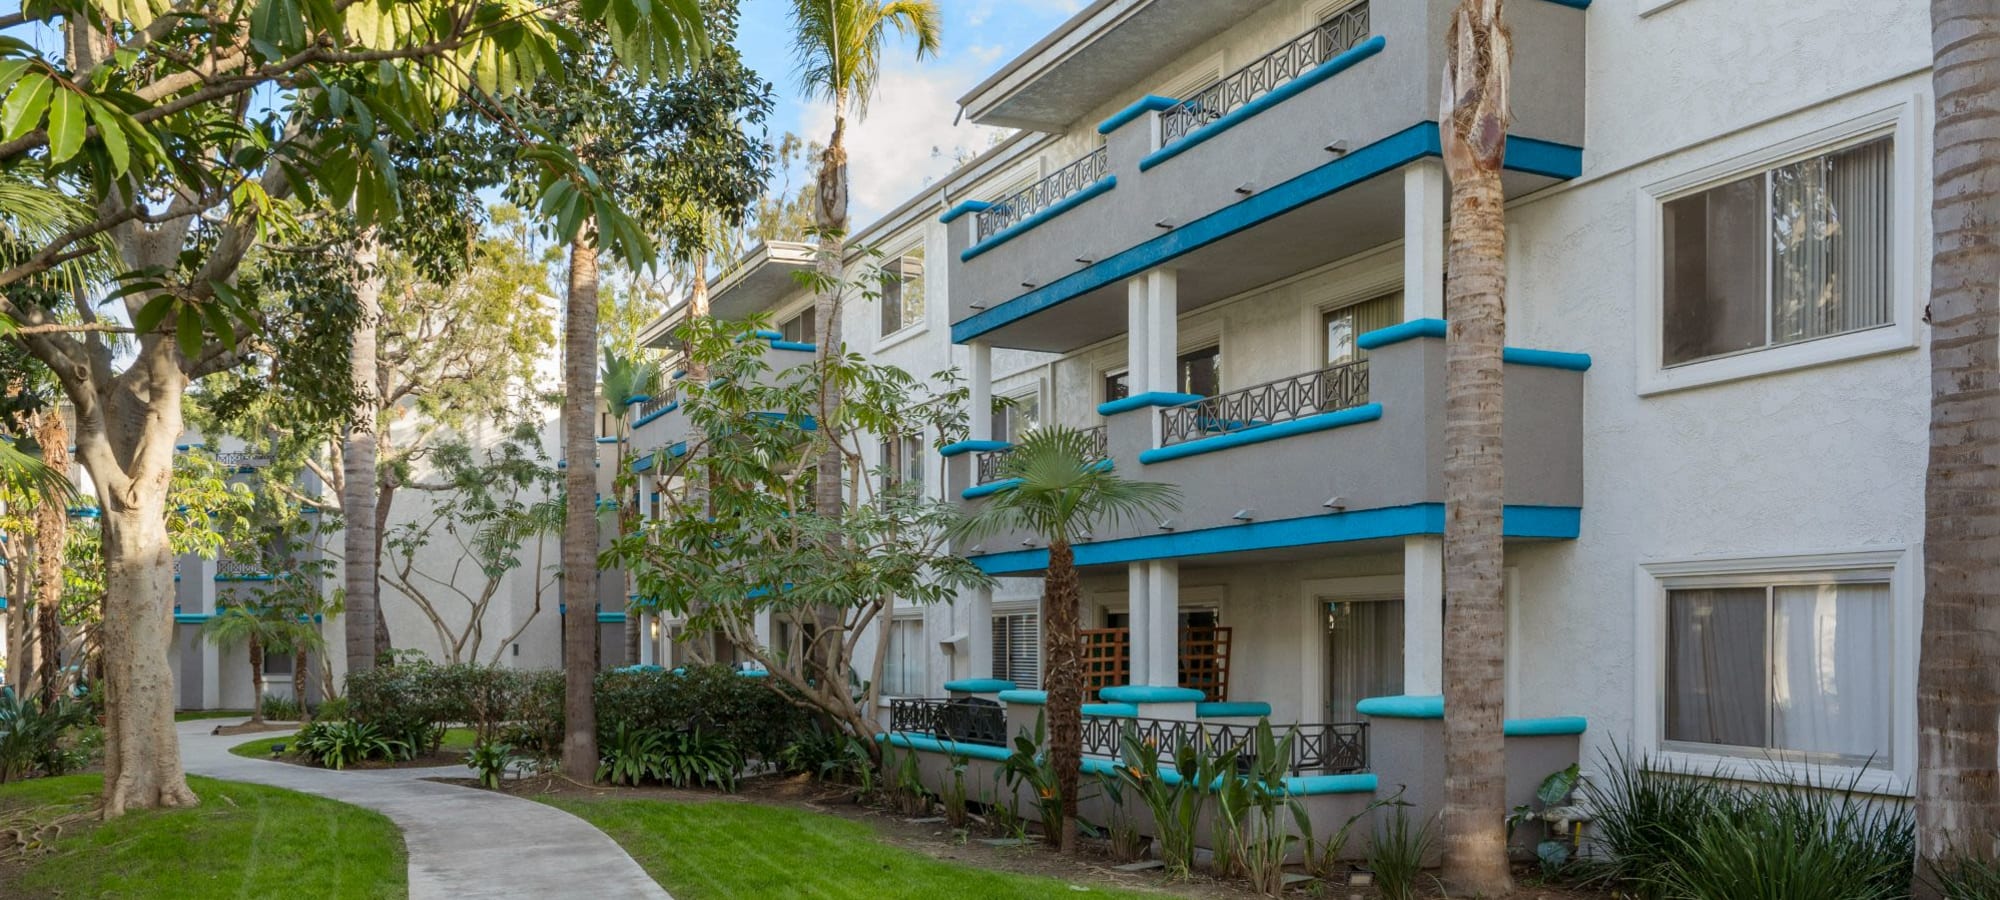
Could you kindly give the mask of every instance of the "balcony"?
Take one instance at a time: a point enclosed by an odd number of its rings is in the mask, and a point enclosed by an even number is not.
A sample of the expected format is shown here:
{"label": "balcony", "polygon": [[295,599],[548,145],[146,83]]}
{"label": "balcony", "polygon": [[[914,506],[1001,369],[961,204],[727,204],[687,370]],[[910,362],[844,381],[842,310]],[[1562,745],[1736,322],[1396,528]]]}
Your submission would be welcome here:
{"label": "balcony", "polygon": [[[1096,126],[1105,144],[1028,189],[1006,197],[972,197],[945,214],[950,252],[946,260],[954,341],[1063,353],[1115,336],[1125,329],[1126,279],[1163,265],[1178,269],[1180,314],[1404,238],[1406,193],[1402,170],[1440,155],[1436,115],[1451,0],[1363,1],[1184,97],[1143,96]],[[1503,187],[1517,197],[1581,173],[1584,11],[1561,3],[1525,0],[1507,8],[1514,39],[1513,114]],[[1105,32],[1073,55],[1104,53],[1128,38]],[[1030,85],[1013,90],[1019,98],[1042,88]],[[993,108],[1027,109],[1010,99]]]}
{"label": "balcony", "polygon": [[[1326,554],[1334,544],[1353,552],[1380,552],[1399,547],[1404,536],[1443,533],[1444,322],[1419,320],[1362,336],[1368,358],[1203,398],[1157,394],[1132,397],[1102,405],[1104,459],[1124,477],[1173,484],[1181,493],[1180,509],[1163,520],[1100,524],[1074,548],[1079,566],[1108,566],[1149,559],[1284,559]],[[1581,519],[1582,388],[1589,358],[1579,354],[1508,348],[1506,356],[1505,416],[1507,533],[1511,540],[1574,539]],[[970,512],[1009,487],[975,452],[999,459],[1006,447],[984,443],[945,449],[948,487]],[[1047,550],[1034,534],[994,535],[963,551],[990,574],[1034,574],[1046,566]]]}
{"label": "balcony", "polygon": [[[664,450],[671,452],[686,441],[690,433],[690,424],[681,406],[683,394],[678,385],[686,376],[684,370],[676,370],[668,388],[657,396],[648,398],[630,413],[632,424],[630,451],[635,460],[635,471],[643,471],[650,466],[652,454]],[[793,376],[786,373],[813,362],[816,352],[816,345],[785,340],[777,331],[759,330],[740,336],[739,341],[758,341],[766,346],[763,356],[765,367],[756,380],[763,385],[776,385]]]}

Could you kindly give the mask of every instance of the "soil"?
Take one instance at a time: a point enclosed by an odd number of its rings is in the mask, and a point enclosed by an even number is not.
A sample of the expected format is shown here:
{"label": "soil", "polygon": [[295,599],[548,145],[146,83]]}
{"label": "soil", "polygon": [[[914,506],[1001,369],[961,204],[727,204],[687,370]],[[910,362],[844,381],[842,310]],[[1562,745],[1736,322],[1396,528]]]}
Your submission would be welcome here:
{"label": "soil", "polygon": [[[394,769],[429,768],[464,765],[466,755],[464,751],[446,749],[421,755],[409,760],[367,760],[349,763],[345,768],[349,770],[371,770]],[[311,768],[326,768],[301,758],[288,750],[282,754],[268,758],[288,764]]]}
{"label": "soil", "polygon": [[[1214,879],[1198,874],[1188,881],[1171,882],[1158,870],[1119,872],[1104,845],[1086,840],[1078,856],[1064,857],[1038,842],[997,846],[983,841],[1002,832],[977,816],[969,830],[953,829],[944,824],[857,802],[852,788],[805,777],[763,777],[744,780],[735,794],[650,786],[636,787],[584,786],[557,776],[535,776],[507,781],[501,789],[520,796],[554,795],[558,796],[654,800],[681,803],[736,802],[800,809],[868,824],[885,843],[932,858],[981,869],[1054,878],[1074,884],[1125,889],[1200,900],[1243,900],[1258,896],[1241,883]],[[1516,871],[1517,890],[1494,900],[1609,900],[1611,894],[1563,885],[1539,886],[1540,876],[1531,868]],[[1303,882],[1287,896],[1373,900],[1379,895],[1371,888]],[[475,778],[433,780],[479,788]],[[1433,890],[1426,897],[1445,896]]]}
{"label": "soil", "polygon": [[297,730],[301,725],[297,722],[283,722],[269,721],[261,724],[246,723],[238,725],[224,725],[216,727],[210,732],[215,735],[224,736],[290,731]]}

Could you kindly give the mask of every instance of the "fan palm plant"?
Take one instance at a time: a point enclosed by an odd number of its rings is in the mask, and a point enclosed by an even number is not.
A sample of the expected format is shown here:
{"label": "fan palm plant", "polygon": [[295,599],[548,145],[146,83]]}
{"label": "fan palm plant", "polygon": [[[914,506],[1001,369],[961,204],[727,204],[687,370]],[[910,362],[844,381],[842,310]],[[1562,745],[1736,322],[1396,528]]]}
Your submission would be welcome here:
{"label": "fan palm plant", "polygon": [[262,724],[264,720],[262,699],[265,693],[265,656],[267,652],[285,652],[297,635],[297,629],[273,610],[237,605],[222,608],[203,625],[202,631],[207,638],[222,648],[247,647],[252,679],[253,697],[250,724]]}
{"label": "fan palm plant", "polygon": [[1049,560],[1045,575],[1043,609],[1048,725],[1048,759],[1056,774],[1062,810],[1060,832],[1047,838],[1068,853],[1076,847],[1076,815],[1081,759],[1081,710],[1084,680],[1080,656],[1079,583],[1071,542],[1090,528],[1164,514],[1178,505],[1179,491],[1172,485],[1127,479],[1115,474],[1109,462],[1098,458],[1094,440],[1083,431],[1053,425],[1030,433],[1001,461],[999,475],[1009,487],[992,495],[986,506],[959,523],[957,536],[964,541],[1008,530],[1028,530],[1048,542]]}

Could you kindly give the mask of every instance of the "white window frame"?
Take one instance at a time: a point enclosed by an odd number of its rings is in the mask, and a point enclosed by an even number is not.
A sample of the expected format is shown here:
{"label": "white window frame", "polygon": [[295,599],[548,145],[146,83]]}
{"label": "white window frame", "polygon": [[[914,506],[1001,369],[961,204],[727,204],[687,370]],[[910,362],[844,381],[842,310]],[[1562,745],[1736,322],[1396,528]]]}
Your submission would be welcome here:
{"label": "white window frame", "polygon": [[[988,643],[999,627],[999,620],[1006,617],[1031,614],[1037,616],[1037,651],[1036,674],[1038,687],[1046,688],[1047,661],[1044,657],[1045,633],[1046,623],[1039,600],[1016,600],[1003,602],[995,600],[988,613]],[[974,674],[977,678],[996,677],[991,672]]]}
{"label": "white window frame", "polygon": [[[1035,403],[1037,424],[1050,424],[1050,419],[1041,380],[1037,377],[1027,386],[1004,391],[995,392],[995,396],[1006,401],[1017,402],[1030,399]],[[1014,435],[1010,424],[1008,439],[1009,443],[1017,442],[1019,435]]]}
{"label": "white window frame", "polygon": [[[1825,553],[1756,557],[1708,557],[1644,563],[1636,571],[1634,739],[1656,769],[1748,781],[1809,780],[1821,784],[1854,782],[1859,792],[1910,797],[1916,752],[1916,676],[1922,569],[1918,544]],[[1878,573],[1890,588],[1891,656],[1890,767],[1845,765],[1730,752],[1722,747],[1712,751],[1664,740],[1668,590],[1735,578],[1775,583],[1847,579]]]}
{"label": "white window frame", "polygon": [[[898,329],[885,333],[881,331],[879,309],[876,324],[877,339],[874,346],[878,352],[906,341],[928,331],[932,315],[929,285],[930,272],[927,263],[929,254],[923,242],[919,241],[904,247],[895,253],[886,255],[877,271],[886,278],[894,268],[899,271],[902,261],[915,253],[923,253],[925,257],[918,262],[926,269],[920,280],[926,287],[921,320],[914,323],[899,321]],[[884,302],[886,297],[877,301]]]}
{"label": "white window frame", "polygon": [[890,693],[885,683],[881,692],[881,705],[887,705],[886,701],[891,698],[921,698],[927,696],[932,680],[930,675],[931,663],[929,632],[921,609],[908,612],[900,612],[891,617],[884,640],[893,644],[896,627],[914,624],[917,630],[915,651],[924,669],[922,685],[918,686],[916,693]]}
{"label": "white window frame", "polygon": [[[1914,98],[1798,137],[1638,188],[1635,233],[1640,327],[1636,330],[1637,392],[1644,396],[1812,367],[1916,348],[1920,342],[1918,296],[1923,277],[1917,225],[1921,203],[1930,193],[1917,175],[1927,144],[1922,130],[1922,98]],[[1774,345],[1669,367],[1663,363],[1664,305],[1662,219],[1666,202],[1700,192],[1743,177],[1883,137],[1893,138],[1892,185],[1892,324],[1805,341]]]}

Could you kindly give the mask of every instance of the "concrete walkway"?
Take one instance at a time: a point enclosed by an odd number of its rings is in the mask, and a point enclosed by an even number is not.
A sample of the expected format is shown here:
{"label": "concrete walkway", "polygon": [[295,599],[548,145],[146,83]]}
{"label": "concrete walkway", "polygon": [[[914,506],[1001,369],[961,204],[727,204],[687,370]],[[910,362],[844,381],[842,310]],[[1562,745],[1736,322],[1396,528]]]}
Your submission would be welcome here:
{"label": "concrete walkway", "polygon": [[454,898],[670,898],[617,843],[584,821],[551,806],[494,792],[421,780],[427,777],[470,777],[464,767],[339,772],[232,755],[227,748],[259,738],[255,735],[212,736],[210,729],[234,720],[183,722],[178,727],[185,769],[192,774],[278,787],[317,795],[379,811],[403,830],[408,852],[410,900]]}

